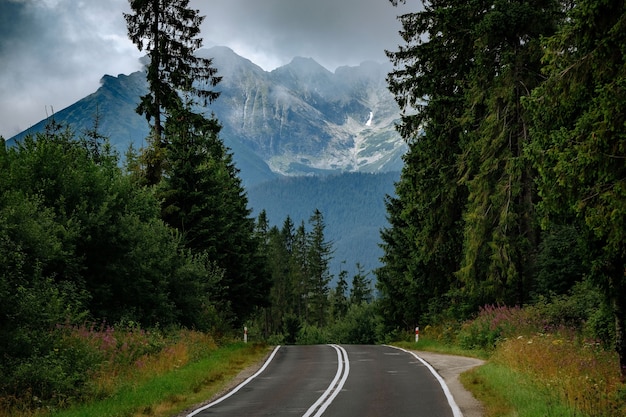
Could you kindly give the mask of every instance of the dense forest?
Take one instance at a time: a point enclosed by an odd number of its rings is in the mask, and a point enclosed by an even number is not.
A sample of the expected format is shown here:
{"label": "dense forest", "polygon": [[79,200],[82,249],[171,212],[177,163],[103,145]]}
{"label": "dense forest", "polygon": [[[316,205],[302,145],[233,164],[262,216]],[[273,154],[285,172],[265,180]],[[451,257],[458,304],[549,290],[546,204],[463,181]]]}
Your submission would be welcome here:
{"label": "dense forest", "polygon": [[108,326],[166,331],[183,327],[211,333],[216,338],[230,335],[246,323],[265,339],[280,343],[314,343],[335,340],[372,343],[376,340],[371,276],[358,264],[354,277],[341,270],[333,288],[329,264],[334,249],[326,237],[323,213],[315,208],[307,222],[294,223],[288,215],[281,228],[270,226],[264,210],[253,220],[230,155],[216,135],[215,120],[206,120],[209,134],[193,136],[195,151],[181,142],[191,131],[179,131],[168,136],[166,173],[156,185],[148,186],[140,162],[143,157],[129,150],[124,167],[96,129],[80,134],[54,124],[45,133],[27,137],[14,147],[0,146],[1,189],[0,208],[0,313],[4,319],[0,323],[0,393],[18,398],[23,392],[46,400],[71,386],[88,375],[89,358],[80,358],[80,350],[64,347],[68,330],[81,326]]}
{"label": "dense forest", "polygon": [[624,121],[626,98],[626,17],[624,1],[551,1],[437,1],[425,2],[423,11],[401,16],[403,45],[388,55],[395,65],[387,80],[402,110],[401,134],[410,146],[395,196],[386,199],[390,225],[382,233],[384,244],[383,266],[377,272],[382,314],[388,328],[410,328],[418,323],[471,317],[483,304],[521,306],[581,293],[581,286],[600,295],[604,303],[595,307],[595,318],[571,311],[575,321],[599,324],[593,335],[618,350],[624,377],[626,373],[626,228],[626,125]]}
{"label": "dense forest", "polygon": [[329,265],[334,278],[332,284],[333,286],[341,270],[346,270],[351,275],[357,274],[357,262],[367,271],[371,271],[380,266],[381,249],[379,231],[387,223],[384,196],[394,194],[394,184],[399,178],[399,172],[377,173],[347,173],[325,176],[290,177],[266,182],[247,189],[248,199],[255,218],[264,209],[270,224],[280,226],[288,215],[296,225],[303,221],[307,222],[313,210],[318,208],[323,214],[327,227],[325,233],[327,240],[332,241],[333,253]]}
{"label": "dense forest", "polygon": [[[32,134],[10,147],[0,140],[0,365],[0,408],[24,403],[28,407],[67,405],[87,394],[92,367],[103,367],[107,360],[80,344],[86,341],[73,337],[84,329],[101,329],[104,345],[118,343],[109,335],[117,328],[140,336],[147,328],[155,335],[187,329],[209,333],[215,340],[228,339],[246,324],[256,327],[265,339],[290,342],[322,342],[333,323],[333,338],[374,342],[373,333],[355,333],[340,323],[373,324],[372,287],[367,273],[359,265],[350,291],[347,270],[340,273],[337,290],[331,290],[329,263],[334,249],[326,237],[323,212],[311,207],[308,231],[303,220],[298,226],[287,217],[282,229],[270,227],[265,211],[255,221],[230,150],[222,144],[218,119],[193,112],[198,105],[218,98],[211,88],[220,81],[208,58],[198,58],[192,53],[202,44],[197,37],[202,17],[188,7],[188,0],[132,3],[132,13],[126,15],[130,38],[151,57],[147,66],[149,90],[137,108],[151,126],[144,149],[129,148],[122,159],[99,130],[99,115],[95,113],[92,128],[77,132],[52,120],[43,133]],[[151,346],[143,346],[140,351],[150,351]]]}
{"label": "dense forest", "polygon": [[[166,2],[132,2],[134,14],[127,15],[130,38],[152,58],[147,68],[150,90],[137,108],[152,126],[145,150],[129,149],[123,163],[99,132],[97,114],[92,129],[80,133],[52,123],[46,131],[10,147],[0,143],[0,391],[7,399],[27,394],[51,401],[83,384],[88,365],[77,348],[64,346],[64,329],[89,323],[152,329],[191,328],[222,336],[247,324],[270,343],[374,343],[423,323],[459,322],[475,315],[485,305],[524,306],[560,300],[562,321],[584,324],[590,336],[618,352],[626,376],[626,121],[626,17],[624,1],[427,1],[422,11],[401,16],[403,45],[388,54],[395,66],[387,81],[402,110],[399,130],[409,146],[400,179],[385,201],[389,226],[382,230],[382,264],[372,277],[360,264],[352,275],[341,269],[334,278],[328,267],[335,248],[327,236],[324,209],[310,206],[308,218],[296,222],[289,214],[276,221],[263,210],[254,219],[230,152],[220,140],[220,121],[191,111],[199,101],[220,99],[211,90],[219,81],[209,59],[193,59],[201,17],[187,9],[188,0]],[[159,15],[173,13],[163,29],[145,23]],[[162,3],[176,3],[178,7],[155,10]],[[356,231],[358,221],[344,232]],[[166,38],[179,33],[183,40]]]}

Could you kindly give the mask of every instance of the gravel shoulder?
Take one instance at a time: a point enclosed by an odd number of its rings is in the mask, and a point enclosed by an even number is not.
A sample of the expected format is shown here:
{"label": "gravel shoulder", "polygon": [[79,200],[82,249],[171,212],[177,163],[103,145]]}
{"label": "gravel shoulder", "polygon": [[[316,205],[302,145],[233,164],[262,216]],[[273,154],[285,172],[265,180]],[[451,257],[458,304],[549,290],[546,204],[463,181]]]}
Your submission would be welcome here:
{"label": "gravel shoulder", "polygon": [[427,362],[439,373],[446,383],[450,391],[461,411],[464,417],[481,417],[485,414],[482,404],[468,391],[463,386],[459,378],[460,374],[468,370],[482,365],[486,362],[479,359],[466,357],[413,350],[417,355]]}

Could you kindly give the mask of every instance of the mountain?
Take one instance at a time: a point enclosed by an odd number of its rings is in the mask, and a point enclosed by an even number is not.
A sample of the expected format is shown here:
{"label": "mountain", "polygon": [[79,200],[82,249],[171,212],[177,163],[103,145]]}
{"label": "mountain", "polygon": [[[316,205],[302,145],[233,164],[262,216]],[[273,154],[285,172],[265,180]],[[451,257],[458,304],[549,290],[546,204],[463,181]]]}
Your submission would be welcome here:
{"label": "mountain", "polygon": [[[329,174],[343,172],[383,172],[400,170],[406,146],[395,130],[394,124],[399,118],[398,108],[391,94],[387,89],[385,78],[390,69],[390,65],[367,62],[355,67],[341,67],[332,73],[310,58],[295,58],[289,64],[268,72],[224,46],[199,50],[199,55],[211,58],[223,79],[216,89],[221,93],[220,97],[206,108],[197,110],[215,114],[223,126],[221,137],[226,145],[232,150],[244,184],[253,185],[283,175]],[[79,132],[91,128],[95,115],[99,113],[101,133],[109,137],[113,146],[123,155],[130,142],[137,149],[142,147],[149,131],[146,120],[134,112],[138,98],[148,90],[144,72],[137,72],[129,75],[104,76],[97,91],[51,116],[58,122],[67,123]],[[42,131],[48,121],[44,120],[10,139],[9,143],[22,138],[27,134]]]}
{"label": "mountain", "polygon": [[[391,65],[366,62],[358,66],[343,66],[331,72],[310,58],[296,57],[288,64],[268,72],[224,46],[199,51],[200,56],[212,58],[222,80],[216,88],[222,95],[206,108],[196,110],[215,114],[222,125],[221,138],[231,150],[255,215],[265,208],[272,223],[280,227],[288,214],[296,223],[307,220],[316,207],[325,215],[327,236],[334,243],[335,253],[331,268],[334,274],[342,267],[352,273],[356,261],[367,269],[376,268],[381,253],[379,247],[379,230],[386,225],[384,202],[385,194],[392,194],[394,181],[398,180],[406,145],[393,126],[399,119],[399,110],[386,84],[386,75],[391,69]],[[148,91],[144,72],[136,72],[128,75],[103,76],[98,90],[53,115],[56,122],[69,124],[79,134],[93,127],[95,115],[99,117],[99,132],[109,137],[111,144],[123,156],[130,143],[137,149],[143,147],[150,130],[146,120],[134,112],[140,96]],[[7,141],[13,144],[28,134],[43,131],[49,120],[42,121]]]}

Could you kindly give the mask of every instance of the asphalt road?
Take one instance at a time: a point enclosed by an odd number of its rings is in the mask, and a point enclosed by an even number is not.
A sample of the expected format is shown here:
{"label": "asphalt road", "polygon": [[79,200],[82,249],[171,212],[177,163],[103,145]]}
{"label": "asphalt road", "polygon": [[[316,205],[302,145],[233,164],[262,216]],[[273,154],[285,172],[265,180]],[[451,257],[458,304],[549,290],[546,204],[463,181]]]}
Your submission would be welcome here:
{"label": "asphalt road", "polygon": [[443,381],[428,364],[410,352],[386,346],[332,345],[317,345],[313,346],[283,346],[276,349],[265,364],[258,372],[225,396],[192,412],[189,416],[205,417],[212,416],[240,417],[267,416],[338,417],[358,416],[431,417],[462,417],[460,412]]}

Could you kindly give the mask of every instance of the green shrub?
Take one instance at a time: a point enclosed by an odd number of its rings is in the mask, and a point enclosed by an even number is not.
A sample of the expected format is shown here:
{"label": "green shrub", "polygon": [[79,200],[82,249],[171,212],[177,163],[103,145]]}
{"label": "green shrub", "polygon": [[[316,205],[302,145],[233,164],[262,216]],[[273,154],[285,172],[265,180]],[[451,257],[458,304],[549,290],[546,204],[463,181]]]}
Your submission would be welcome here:
{"label": "green shrub", "polygon": [[382,339],[379,335],[382,324],[379,316],[377,316],[375,308],[372,304],[361,303],[351,305],[345,317],[341,320],[336,322],[330,329],[330,336],[332,341],[336,343],[351,344],[374,344],[378,342]]}
{"label": "green shrub", "polygon": [[298,336],[302,326],[299,318],[295,315],[291,314],[287,314],[283,319],[284,339],[286,344],[294,344],[297,342]]}
{"label": "green shrub", "polygon": [[326,330],[315,326],[309,325],[303,325],[297,335],[296,343],[300,345],[305,345],[322,344],[329,343],[330,338]]}
{"label": "green shrub", "polygon": [[532,329],[536,329],[537,325],[533,317],[528,310],[517,307],[494,306],[492,305],[481,308],[476,318],[463,324],[457,336],[457,341],[460,347],[464,349],[483,349],[488,351],[494,349],[499,341],[505,338],[525,334]]}
{"label": "green shrub", "polygon": [[285,336],[281,334],[276,334],[268,337],[267,342],[270,346],[276,346],[285,344]]}

